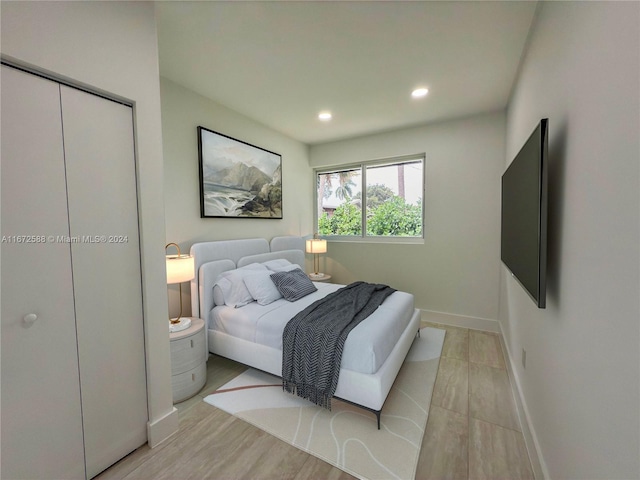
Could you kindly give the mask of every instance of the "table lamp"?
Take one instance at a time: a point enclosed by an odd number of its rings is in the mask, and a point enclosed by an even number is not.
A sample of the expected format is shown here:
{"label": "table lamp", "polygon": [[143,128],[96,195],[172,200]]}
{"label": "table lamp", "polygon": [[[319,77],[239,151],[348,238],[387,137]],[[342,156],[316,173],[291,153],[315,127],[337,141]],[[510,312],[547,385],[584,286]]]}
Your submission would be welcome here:
{"label": "table lamp", "polygon": [[315,238],[306,240],[306,252],[314,254],[314,273],[308,275],[312,278],[320,278],[324,276],[324,273],[319,273],[319,259],[318,254],[325,253],[327,252],[327,241],[323,239]]}
{"label": "table lamp", "polygon": [[165,246],[165,251],[171,246],[175,246],[177,250],[177,255],[166,255],[166,270],[167,284],[179,284],[180,304],[180,312],[177,318],[169,318],[169,326],[170,332],[177,332],[189,328],[191,324],[191,318],[182,317],[182,296],[181,283],[194,279],[194,258],[190,255],[182,255],[179,246],[175,243],[170,243]]}

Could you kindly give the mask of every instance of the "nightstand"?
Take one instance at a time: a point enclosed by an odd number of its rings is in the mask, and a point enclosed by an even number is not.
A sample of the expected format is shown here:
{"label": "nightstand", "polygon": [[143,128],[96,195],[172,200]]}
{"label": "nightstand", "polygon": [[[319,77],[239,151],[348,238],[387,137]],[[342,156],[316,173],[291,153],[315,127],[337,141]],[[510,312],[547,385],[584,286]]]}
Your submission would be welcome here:
{"label": "nightstand", "polygon": [[206,333],[203,319],[191,317],[191,326],[187,329],[170,334],[170,343],[172,374],[173,403],[178,403],[195,395],[206,384],[206,363],[207,357],[205,337]]}
{"label": "nightstand", "polygon": [[327,282],[331,279],[331,275],[322,273],[317,275],[312,273],[307,275],[312,281],[317,282]]}

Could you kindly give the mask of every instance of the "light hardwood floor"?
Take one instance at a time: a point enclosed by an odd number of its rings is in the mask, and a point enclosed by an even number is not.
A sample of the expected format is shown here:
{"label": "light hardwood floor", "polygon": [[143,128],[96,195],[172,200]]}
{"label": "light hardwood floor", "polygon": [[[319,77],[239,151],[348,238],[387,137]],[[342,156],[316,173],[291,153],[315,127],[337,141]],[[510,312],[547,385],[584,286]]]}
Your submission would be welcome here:
{"label": "light hardwood floor", "polygon": [[[447,330],[416,475],[416,479],[534,479],[512,395],[499,336],[495,334],[448,326],[423,324]],[[99,480],[122,479],[172,479],[354,479],[350,475],[202,401],[204,397],[242,372],[246,367],[232,361],[211,355],[207,364],[208,382],[199,394],[177,405],[180,417],[180,431],[154,449],[143,446],[98,476]]]}

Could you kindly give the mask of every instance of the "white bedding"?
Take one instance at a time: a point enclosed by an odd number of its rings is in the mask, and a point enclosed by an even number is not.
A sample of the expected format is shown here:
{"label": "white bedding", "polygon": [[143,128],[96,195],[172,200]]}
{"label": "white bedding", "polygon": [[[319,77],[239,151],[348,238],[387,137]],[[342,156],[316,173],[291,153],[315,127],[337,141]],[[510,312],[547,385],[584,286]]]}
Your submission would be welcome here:
{"label": "white bedding", "polygon": [[[221,273],[255,263],[262,263],[277,259],[285,259],[305,269],[304,239],[300,237],[274,237],[270,243],[261,238],[195,243],[190,251],[194,257],[197,276],[191,281],[192,315],[205,319],[207,323],[207,348],[210,352],[279,376],[282,372],[281,337],[285,322],[311,302],[339,286],[329,284],[315,283],[319,291],[293,304],[280,299],[264,308],[253,302],[241,308],[215,307],[213,287],[217,278]],[[420,312],[413,307],[413,295],[396,291],[384,301],[377,310],[350,333],[345,344],[339,378],[335,396],[370,410],[376,414],[379,428],[382,407],[419,328]],[[241,318],[231,318],[237,314]]]}
{"label": "white bedding", "polygon": [[[376,373],[395,346],[414,313],[413,295],[403,292],[396,292],[385,300],[376,311],[351,331],[345,343],[342,357],[341,368],[367,374]],[[268,305],[262,306],[254,302],[239,308],[224,306],[216,306],[211,310],[208,320],[209,329],[216,330],[250,342],[282,350],[282,333],[287,322],[299,312],[315,301],[342,287],[342,285],[313,282],[319,290],[295,302],[280,299]]]}

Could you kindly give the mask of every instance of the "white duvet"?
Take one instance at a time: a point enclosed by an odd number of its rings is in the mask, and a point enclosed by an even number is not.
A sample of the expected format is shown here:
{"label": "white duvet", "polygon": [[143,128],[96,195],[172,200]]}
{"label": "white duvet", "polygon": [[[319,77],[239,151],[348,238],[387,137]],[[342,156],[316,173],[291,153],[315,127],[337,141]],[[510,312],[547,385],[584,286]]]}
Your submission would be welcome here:
{"label": "white duvet", "polygon": [[[375,373],[385,360],[406,328],[414,312],[413,295],[397,291],[385,299],[375,312],[353,329],[347,338],[342,357],[341,368],[347,369],[367,374]],[[313,282],[319,290],[295,302],[280,299],[268,305],[262,306],[254,302],[239,308],[224,306],[215,306],[209,314],[209,328],[249,341],[282,350],[282,333],[287,322],[299,312],[315,301],[342,287],[342,285]]]}

